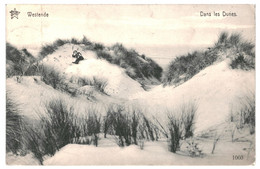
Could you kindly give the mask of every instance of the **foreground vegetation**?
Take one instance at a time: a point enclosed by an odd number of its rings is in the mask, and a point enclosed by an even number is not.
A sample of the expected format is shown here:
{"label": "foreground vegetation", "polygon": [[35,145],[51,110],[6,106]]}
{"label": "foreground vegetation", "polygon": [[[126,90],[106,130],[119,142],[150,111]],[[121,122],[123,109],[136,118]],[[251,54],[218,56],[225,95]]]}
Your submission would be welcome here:
{"label": "foreground vegetation", "polygon": [[[179,150],[180,140],[184,140],[193,136],[196,107],[192,104],[184,104],[180,110],[181,116],[171,115],[169,113],[169,124],[166,130],[156,123],[148,118],[139,110],[132,110],[120,105],[110,105],[106,111],[106,116],[101,116],[100,112],[93,108],[86,109],[84,113],[76,112],[74,107],[68,105],[64,99],[54,99],[49,101],[44,105],[45,111],[44,115],[40,115],[40,120],[32,125],[25,120],[21,121],[21,117],[19,114],[19,110],[9,97],[7,107],[7,128],[7,152],[11,151],[12,153],[26,154],[31,151],[41,164],[43,163],[45,155],[52,156],[63,147],[68,144],[92,144],[97,146],[103,132],[105,139],[108,134],[113,136],[118,146],[123,147],[134,144],[139,146],[143,150],[145,140],[155,141],[167,135],[169,142],[170,151],[174,153]],[[163,134],[161,131],[167,132]]]}

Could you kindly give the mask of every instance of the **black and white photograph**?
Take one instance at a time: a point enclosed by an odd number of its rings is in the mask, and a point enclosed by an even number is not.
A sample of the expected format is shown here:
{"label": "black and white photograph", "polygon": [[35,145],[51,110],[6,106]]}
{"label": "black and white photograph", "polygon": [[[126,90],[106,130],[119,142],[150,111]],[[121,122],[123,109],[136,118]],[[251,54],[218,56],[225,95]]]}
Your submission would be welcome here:
{"label": "black and white photograph", "polygon": [[5,4],[5,51],[6,55],[5,84],[6,111],[2,114],[6,121],[5,136],[5,161],[7,166],[27,165],[40,166],[94,166],[142,165],[165,166],[218,165],[254,166],[256,158],[255,98],[256,90],[255,53],[256,35],[256,5],[251,4],[107,4]]}

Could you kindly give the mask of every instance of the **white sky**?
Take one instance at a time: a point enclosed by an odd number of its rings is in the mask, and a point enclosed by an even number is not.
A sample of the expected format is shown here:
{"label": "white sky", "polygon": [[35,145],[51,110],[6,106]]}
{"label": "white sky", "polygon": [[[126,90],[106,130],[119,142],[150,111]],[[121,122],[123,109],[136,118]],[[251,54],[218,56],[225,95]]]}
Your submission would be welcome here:
{"label": "white sky", "polygon": [[[6,40],[11,43],[19,47],[28,47],[39,46],[45,43],[52,42],[58,38],[68,38],[75,37],[81,39],[84,35],[92,41],[99,42],[106,44],[112,44],[118,42],[128,45],[199,45],[212,44],[217,38],[219,33],[224,30],[232,32],[241,32],[246,39],[251,40],[255,40],[255,11],[254,6],[244,5],[8,5],[6,8]],[[200,17],[200,11],[213,13],[214,11],[219,12],[225,11],[230,12],[235,12],[238,17]],[[49,18],[28,18],[27,12],[45,12],[49,13]],[[15,8],[21,12],[18,19],[11,19],[9,11]]]}

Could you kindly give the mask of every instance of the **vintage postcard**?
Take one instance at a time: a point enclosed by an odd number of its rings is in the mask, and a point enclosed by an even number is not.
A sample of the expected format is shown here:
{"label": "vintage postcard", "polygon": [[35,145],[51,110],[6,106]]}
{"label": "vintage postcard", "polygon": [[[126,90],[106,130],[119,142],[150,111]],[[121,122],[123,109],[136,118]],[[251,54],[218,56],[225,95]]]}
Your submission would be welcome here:
{"label": "vintage postcard", "polygon": [[6,165],[153,165],[255,165],[255,56],[255,5],[234,5],[230,4],[220,5],[125,5],[36,5],[6,4]]}

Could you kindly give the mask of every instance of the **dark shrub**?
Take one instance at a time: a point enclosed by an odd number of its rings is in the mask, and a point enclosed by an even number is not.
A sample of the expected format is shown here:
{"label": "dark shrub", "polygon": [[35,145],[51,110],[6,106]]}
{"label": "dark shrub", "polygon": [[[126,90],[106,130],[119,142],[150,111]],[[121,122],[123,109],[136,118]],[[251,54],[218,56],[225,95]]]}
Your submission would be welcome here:
{"label": "dark shrub", "polygon": [[12,100],[10,98],[7,93],[6,98],[6,151],[8,152],[10,151],[14,153],[15,154],[19,153],[18,152],[22,147],[22,120],[23,120],[21,115],[19,115],[19,109],[17,104]]}
{"label": "dark shrub", "polygon": [[94,46],[94,50],[103,50],[105,48],[103,44],[97,43],[95,43]]}
{"label": "dark shrub", "polygon": [[221,34],[220,32],[219,38],[217,42],[217,44],[226,44],[227,40],[228,40],[228,36],[229,36],[227,32],[222,32]]}
{"label": "dark shrub", "polygon": [[58,89],[60,87],[60,83],[61,84],[63,79],[59,72],[52,67],[44,65],[41,65],[39,68],[40,74],[42,78],[43,82],[44,82],[48,85],[51,85],[54,89]]}
{"label": "dark shrub", "polygon": [[93,141],[95,146],[98,146],[98,138],[99,140],[98,134],[100,133],[101,127],[101,117],[96,111],[92,110],[94,112],[90,113],[88,112],[87,111],[88,115],[84,117],[83,123],[84,127],[84,136],[92,136],[94,137],[92,141]]}
{"label": "dark shrub", "polygon": [[120,106],[116,106],[114,107],[110,107],[108,108],[106,117],[104,119],[104,136],[105,138],[107,133],[112,134],[118,136],[117,141],[118,145],[122,147],[124,146],[128,146],[131,144],[138,144],[138,136],[137,138],[138,133],[140,133],[140,112],[133,110],[133,112],[128,112],[124,107]]}
{"label": "dark shrub", "polygon": [[90,41],[84,36],[82,40],[81,39],[81,44],[84,44],[86,46],[91,46],[92,44],[92,42]]}
{"label": "dark shrub", "polygon": [[247,126],[248,126],[250,130],[250,134],[254,134],[255,132],[255,93],[251,91],[249,91],[241,98],[240,98],[237,104],[240,104],[241,107],[237,110],[235,112],[231,112],[231,122],[235,122],[236,125],[238,129],[241,129],[246,127]]}
{"label": "dark shrub", "polygon": [[100,60],[102,58],[106,60],[111,63],[113,59],[113,58],[108,52],[100,50],[98,50],[97,52],[96,50],[97,56]]}
{"label": "dark shrub", "polygon": [[62,46],[67,43],[69,43],[69,41],[68,40],[56,39],[58,40],[54,41],[53,45],[56,49],[61,46]]}
{"label": "dark shrub", "polygon": [[11,60],[12,62],[17,63],[20,61],[21,57],[21,52],[16,48],[10,44],[8,43],[6,43],[6,58],[7,60]]}
{"label": "dark shrub", "polygon": [[46,106],[46,111],[47,117],[42,117],[41,122],[43,129],[44,132],[43,145],[45,148],[45,154],[55,155],[54,154],[55,152],[64,146],[68,144],[73,142],[73,138],[78,137],[77,133],[79,133],[79,128],[74,123],[76,119],[75,115],[73,113],[73,109],[72,107],[68,107],[66,103],[63,101],[58,99],[56,100],[51,100]]}
{"label": "dark shrub", "polygon": [[105,94],[106,94],[105,89],[108,83],[107,84],[107,80],[99,78],[98,78],[94,76],[93,79],[93,86],[95,86],[95,88],[99,90],[101,92]]}
{"label": "dark shrub", "polygon": [[194,123],[195,117],[197,110],[197,105],[191,102],[184,104],[181,109],[181,113],[182,113],[181,117],[181,121],[183,125],[184,131],[183,130],[184,134],[184,138],[186,138],[193,137],[194,129]]}
{"label": "dark shrub", "polygon": [[137,142],[137,136],[139,124],[139,118],[138,114],[134,111],[132,115],[131,127],[132,133],[131,133],[133,140],[133,141],[135,145],[139,144]]}
{"label": "dark shrub", "polygon": [[56,49],[57,50],[56,46],[50,45],[46,45],[42,47],[40,51],[40,55],[42,59],[43,58],[48,55],[53,53],[53,51],[54,53]]}
{"label": "dark shrub", "polygon": [[170,151],[174,153],[176,153],[177,150],[179,150],[180,146],[181,133],[180,128],[181,128],[181,124],[180,120],[173,117],[169,117],[169,127],[170,143]]}
{"label": "dark shrub", "polygon": [[240,54],[239,53],[238,57],[237,57],[233,60],[232,61],[230,65],[232,69],[240,69],[247,70],[254,69],[255,67],[254,61],[253,63],[249,61],[247,61],[244,55]]}
{"label": "dark shrub", "polygon": [[146,137],[149,138],[153,141],[155,140],[154,137],[154,132],[150,122],[146,117],[143,117],[145,123],[146,129],[147,127],[147,131],[149,135],[149,136]]}
{"label": "dark shrub", "polygon": [[21,76],[25,75],[25,73],[32,63],[33,64],[36,60],[32,54],[28,52],[25,48],[21,50],[19,50],[10,44],[8,43],[6,43],[6,61],[7,67],[6,65],[7,70],[6,73],[7,77],[14,76]]}
{"label": "dark shrub", "polygon": [[[27,149],[31,151],[34,155],[42,164],[44,155],[48,155],[52,156],[60,149],[68,144],[90,144],[92,143],[96,146],[98,146],[98,133],[100,133],[101,123],[101,118],[94,109],[90,114],[90,110],[86,111],[87,115],[81,116],[75,116],[76,113],[72,107],[67,105],[64,99],[53,99],[46,104],[45,107],[46,108],[45,115],[40,116],[40,121],[39,125],[34,126],[30,125],[26,125],[25,128],[24,136],[27,142]],[[93,136],[90,141],[89,136]]]}
{"label": "dark shrub", "polygon": [[123,108],[122,107],[118,107],[116,111],[111,115],[112,121],[112,126],[115,132],[115,136],[116,134],[119,138],[118,145],[123,147],[124,145],[129,146],[131,143],[131,131],[130,120],[128,116],[123,112]]}
{"label": "dark shrub", "polygon": [[41,59],[53,53],[60,47],[68,43],[75,44],[73,45],[78,45],[82,43],[84,39],[84,43],[87,43],[84,38],[83,38],[82,42],[81,42],[75,38],[70,39],[72,40],[68,40],[58,39],[53,42],[54,43],[44,45],[41,49],[40,51],[40,55]]}
{"label": "dark shrub", "polygon": [[201,70],[215,62],[218,56],[213,53],[208,52],[206,53],[195,51],[195,52],[175,58],[170,64],[167,69],[165,75],[164,82],[170,84],[175,84],[182,83],[193,77],[195,75]]}
{"label": "dark shrub", "polygon": [[205,68],[211,65],[218,60],[220,61],[226,58],[231,58],[231,65],[230,65],[232,69],[238,69],[249,70],[255,68],[255,54],[254,50],[255,46],[253,43],[243,40],[240,34],[234,33],[230,35],[226,32],[222,32],[220,35],[218,40],[213,47],[209,48],[206,50],[200,52],[198,51],[177,57],[170,63],[164,75],[164,80],[165,85],[170,84],[178,85],[188,80]]}
{"label": "dark shrub", "polygon": [[189,102],[182,105],[181,105],[180,109],[178,109],[174,110],[171,114],[168,115],[169,123],[168,122],[169,136],[169,145],[170,151],[174,153],[179,150],[180,146],[180,140],[182,139],[186,139],[190,137],[193,137],[194,127],[194,122],[197,109],[197,105],[195,103]]}
{"label": "dark shrub", "polygon": [[72,38],[70,42],[72,44],[78,45],[82,43],[81,42],[75,38]]}
{"label": "dark shrub", "polygon": [[[25,138],[27,143],[26,148],[31,151],[34,155],[36,159],[38,159],[41,165],[43,164],[43,158],[45,154],[49,149],[49,151],[53,151],[54,150],[50,150],[51,145],[47,145],[48,147],[43,147],[42,140],[43,137],[42,136],[39,129],[35,129],[32,127],[27,125],[27,126],[24,127],[25,131],[24,132],[24,136]],[[44,145],[46,146],[46,144]]]}
{"label": "dark shrub", "polygon": [[73,113],[73,109],[66,104],[63,100],[58,99],[54,99],[45,105],[46,111],[46,116],[40,116],[40,123],[35,125],[27,124],[24,125],[24,130],[23,135],[26,141],[26,149],[31,151],[38,160],[42,164],[44,155],[54,155],[56,151],[57,151],[64,146],[70,143],[74,143],[75,140],[80,137],[81,132],[79,127],[76,123],[76,117]]}
{"label": "dark shrub", "polygon": [[108,94],[105,91],[105,89],[107,85],[108,84],[106,79],[102,79],[94,76],[94,77],[90,79],[84,78],[79,78],[78,81],[79,86],[83,86],[87,85],[94,86],[96,89],[105,94]]}
{"label": "dark shrub", "polygon": [[[160,80],[162,73],[162,68],[155,62],[151,59],[143,55],[139,55],[135,50],[132,49],[128,50],[121,44],[118,43],[114,45],[109,49],[114,53],[115,56],[111,56],[111,54],[104,50],[100,48],[99,49],[99,50],[94,51],[96,52],[98,57],[101,58],[105,59],[110,62],[110,63],[115,64],[125,69],[126,69],[126,71],[127,75],[136,80],[140,83],[145,79],[147,78],[148,79],[154,77],[158,80]],[[132,70],[134,70],[134,74],[133,75]]]}
{"label": "dark shrub", "polygon": [[241,34],[236,33],[232,33],[234,34],[231,34],[228,40],[228,42],[231,46],[235,46],[239,45],[239,44],[241,41]]}

